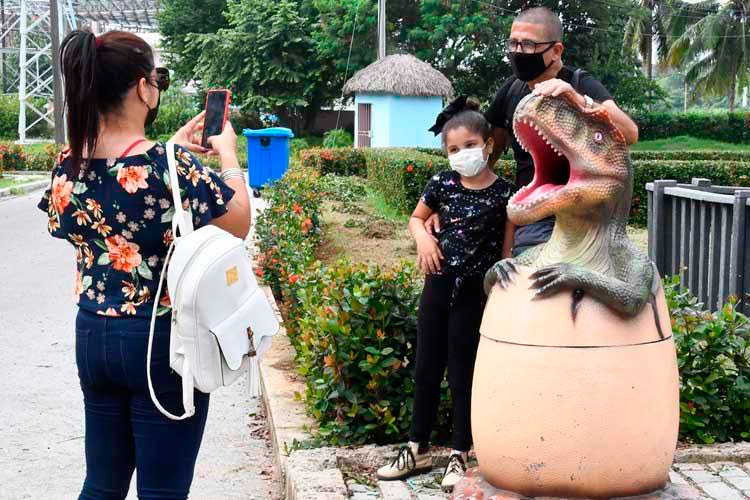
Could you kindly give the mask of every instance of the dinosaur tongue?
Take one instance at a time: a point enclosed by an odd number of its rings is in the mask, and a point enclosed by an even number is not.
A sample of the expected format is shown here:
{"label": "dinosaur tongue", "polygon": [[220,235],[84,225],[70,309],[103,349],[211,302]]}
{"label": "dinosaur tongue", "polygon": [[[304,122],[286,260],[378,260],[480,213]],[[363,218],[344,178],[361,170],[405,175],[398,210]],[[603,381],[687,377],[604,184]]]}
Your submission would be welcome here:
{"label": "dinosaur tongue", "polygon": [[566,156],[553,147],[536,126],[526,121],[520,121],[515,124],[515,132],[520,142],[531,155],[533,159],[535,170],[534,178],[530,184],[517,193],[514,200],[515,204],[524,205],[539,200],[547,195],[551,196],[555,192],[563,188],[569,181],[571,172],[570,164]]}

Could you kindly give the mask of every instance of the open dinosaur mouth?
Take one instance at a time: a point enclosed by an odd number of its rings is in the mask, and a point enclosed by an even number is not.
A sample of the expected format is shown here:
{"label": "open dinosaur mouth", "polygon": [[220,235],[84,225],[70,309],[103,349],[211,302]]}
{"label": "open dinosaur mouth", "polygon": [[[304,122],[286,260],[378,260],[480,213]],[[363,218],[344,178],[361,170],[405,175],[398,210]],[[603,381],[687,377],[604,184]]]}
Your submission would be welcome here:
{"label": "open dinosaur mouth", "polygon": [[541,128],[526,118],[522,118],[514,123],[515,134],[522,147],[532,155],[535,172],[532,182],[518,191],[511,200],[512,205],[525,206],[535,205],[551,198],[568,184],[571,178],[571,163],[564,153],[564,149],[547,136]]}

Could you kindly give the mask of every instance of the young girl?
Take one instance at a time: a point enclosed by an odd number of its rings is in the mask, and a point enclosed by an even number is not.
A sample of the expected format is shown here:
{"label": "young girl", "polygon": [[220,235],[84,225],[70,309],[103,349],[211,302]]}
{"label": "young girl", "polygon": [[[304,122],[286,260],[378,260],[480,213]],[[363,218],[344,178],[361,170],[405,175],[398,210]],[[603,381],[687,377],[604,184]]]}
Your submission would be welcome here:
{"label": "young girl", "polygon": [[[385,480],[403,479],[432,467],[429,440],[440,399],[440,386],[447,366],[453,405],[453,448],[442,482],[443,489],[452,489],[464,474],[471,441],[470,409],[473,369],[479,338],[479,329],[486,299],[483,289],[483,275],[493,264],[511,254],[513,227],[506,219],[506,205],[514,187],[487,168],[487,161],[492,150],[491,126],[479,111],[479,101],[459,97],[442,112],[434,129],[441,130],[443,146],[448,155],[452,170],[437,174],[429,181],[408,225],[417,245],[418,265],[427,276],[419,307],[414,407],[409,443],[401,448],[395,461],[378,469],[378,478]],[[434,212],[439,216],[440,230],[436,238],[425,229],[425,222]]]}

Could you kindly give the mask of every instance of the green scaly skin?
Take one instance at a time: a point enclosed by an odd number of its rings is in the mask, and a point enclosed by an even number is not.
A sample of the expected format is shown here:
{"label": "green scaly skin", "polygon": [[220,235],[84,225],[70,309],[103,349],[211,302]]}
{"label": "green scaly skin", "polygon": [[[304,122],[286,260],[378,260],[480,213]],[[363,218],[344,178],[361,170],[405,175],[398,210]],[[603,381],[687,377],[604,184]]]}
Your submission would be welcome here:
{"label": "green scaly skin", "polygon": [[577,305],[584,296],[590,296],[625,317],[633,317],[639,313],[647,302],[652,302],[660,281],[655,278],[655,269],[648,256],[629,240],[626,229],[633,189],[633,174],[627,147],[623,136],[610,120],[604,108],[584,109],[567,96],[555,98],[530,95],[521,101],[514,115],[514,128],[519,141],[535,160],[535,180],[513,196],[508,205],[508,218],[517,225],[526,225],[554,214],[556,221],[552,236],[548,242],[533,248],[512,259],[505,259],[495,264],[486,274],[484,283],[487,294],[496,283],[504,288],[513,283],[520,266],[530,267],[534,272],[530,276],[536,299],[567,291],[573,292],[573,314],[575,319]]}

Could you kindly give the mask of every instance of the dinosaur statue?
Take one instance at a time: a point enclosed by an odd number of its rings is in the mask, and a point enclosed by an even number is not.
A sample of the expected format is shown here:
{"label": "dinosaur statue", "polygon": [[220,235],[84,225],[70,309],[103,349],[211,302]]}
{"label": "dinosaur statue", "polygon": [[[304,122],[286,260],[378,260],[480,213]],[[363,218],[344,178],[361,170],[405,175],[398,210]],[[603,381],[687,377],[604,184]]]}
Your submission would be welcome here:
{"label": "dinosaur statue", "polygon": [[648,256],[631,242],[626,233],[633,188],[633,173],[625,138],[612,122],[605,108],[582,108],[566,95],[555,98],[530,94],[520,102],[514,115],[513,126],[520,145],[532,155],[536,173],[532,182],[518,191],[508,202],[508,217],[517,225],[526,225],[554,214],[556,220],[552,236],[547,243],[534,247],[515,258],[499,261],[486,273],[484,285],[488,294],[496,283],[505,288],[512,284],[522,265],[534,270],[530,277],[535,300],[564,291],[572,291],[572,314],[575,321],[578,305],[586,294],[627,318],[636,316],[647,302],[651,303],[656,317],[655,294],[661,283]]}

